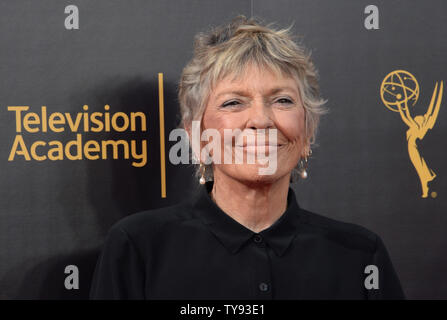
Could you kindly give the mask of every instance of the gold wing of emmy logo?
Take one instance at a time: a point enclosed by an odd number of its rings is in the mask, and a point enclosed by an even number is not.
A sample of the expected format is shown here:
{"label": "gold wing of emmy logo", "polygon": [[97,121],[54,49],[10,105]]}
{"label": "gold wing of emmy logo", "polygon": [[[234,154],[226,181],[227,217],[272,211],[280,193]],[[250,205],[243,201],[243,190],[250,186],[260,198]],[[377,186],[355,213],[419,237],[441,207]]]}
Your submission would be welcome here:
{"label": "gold wing of emmy logo", "polygon": [[410,107],[415,105],[419,96],[419,85],[415,77],[409,72],[402,70],[397,70],[388,74],[384,79],[381,85],[380,91],[382,101],[388,109],[394,112],[399,112],[402,120],[409,127],[406,133],[409,157],[417,172],[420,180],[422,191],[422,198],[427,198],[429,189],[427,183],[435,179],[436,174],[433,170],[429,168],[425,160],[420,154],[416,141],[417,139],[422,140],[429,129],[433,128],[437,118],[441,104],[443,93],[443,82],[436,82],[433,94],[427,112],[423,115],[418,115],[413,118],[410,112]]}

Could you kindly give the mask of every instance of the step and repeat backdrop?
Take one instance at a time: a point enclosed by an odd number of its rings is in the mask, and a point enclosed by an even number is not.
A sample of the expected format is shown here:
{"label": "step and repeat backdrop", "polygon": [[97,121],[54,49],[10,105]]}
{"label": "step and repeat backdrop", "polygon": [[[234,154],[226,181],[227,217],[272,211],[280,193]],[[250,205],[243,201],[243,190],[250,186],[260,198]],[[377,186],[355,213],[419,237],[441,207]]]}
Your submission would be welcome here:
{"label": "step and repeat backdrop", "polygon": [[446,77],[447,33],[444,16],[447,9],[446,1],[283,0],[169,1],[156,0],[34,1],[0,1],[0,299],[87,299],[96,261],[108,230],[117,220],[136,212],[175,204],[196,192],[198,184],[191,165],[175,165],[168,161],[169,150],[177,141],[169,141],[169,134],[179,123],[177,84],[183,67],[192,56],[193,38],[196,33],[227,22],[237,15],[254,16],[283,28],[293,23],[293,30],[311,52],[320,75],[322,94],[328,101],[329,113],[322,117],[315,148],[309,162],[309,178],[293,185],[300,205],[309,210],[339,220],[359,224],[376,232],[384,240],[408,299],[447,299],[447,151],[445,147],[447,132],[447,103],[443,92]]}

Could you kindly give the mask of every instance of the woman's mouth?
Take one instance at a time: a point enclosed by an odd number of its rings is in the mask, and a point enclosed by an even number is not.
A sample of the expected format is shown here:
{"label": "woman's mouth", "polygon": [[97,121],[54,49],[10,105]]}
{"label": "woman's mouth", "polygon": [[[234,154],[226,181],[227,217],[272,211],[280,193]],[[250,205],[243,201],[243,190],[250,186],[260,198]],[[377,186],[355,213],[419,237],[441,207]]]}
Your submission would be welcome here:
{"label": "woman's mouth", "polygon": [[281,144],[258,144],[260,145],[254,144],[244,144],[242,145],[236,145],[236,149],[241,149],[246,152],[252,153],[261,152],[267,153],[274,152],[283,147],[285,145]]}

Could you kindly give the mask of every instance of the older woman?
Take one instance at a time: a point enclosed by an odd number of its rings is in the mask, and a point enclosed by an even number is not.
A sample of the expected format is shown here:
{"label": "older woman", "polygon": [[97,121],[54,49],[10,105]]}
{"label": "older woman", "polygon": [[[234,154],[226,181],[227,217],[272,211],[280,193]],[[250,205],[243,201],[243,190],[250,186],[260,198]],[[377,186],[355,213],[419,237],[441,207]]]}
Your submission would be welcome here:
{"label": "older woman", "polygon": [[[195,120],[200,133],[212,128],[218,135],[221,148],[207,149],[203,140],[192,151],[199,163],[200,192],[193,198],[171,207],[134,214],[120,221],[111,229],[98,262],[91,291],[91,298],[133,299],[403,299],[403,292],[384,245],[377,235],[360,226],[336,221],[305,210],[299,206],[289,182],[307,177],[306,166],[325,100],[320,99],[316,71],[308,55],[289,35],[289,29],[277,30],[239,15],[229,24],[196,36],[194,57],[184,69],[179,86],[179,97],[183,126],[192,138]],[[261,170],[270,164],[274,162],[273,170],[266,173]],[[231,156],[224,162],[224,153],[229,151]],[[253,154],[256,161],[245,161]]]}

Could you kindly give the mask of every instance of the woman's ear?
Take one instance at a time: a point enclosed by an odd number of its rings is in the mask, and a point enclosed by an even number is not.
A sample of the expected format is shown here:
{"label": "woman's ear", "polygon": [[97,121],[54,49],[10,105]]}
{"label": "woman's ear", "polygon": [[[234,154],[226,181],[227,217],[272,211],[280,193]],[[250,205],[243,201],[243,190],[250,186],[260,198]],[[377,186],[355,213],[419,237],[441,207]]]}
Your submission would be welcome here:
{"label": "woman's ear", "polygon": [[201,162],[201,158],[200,156],[203,142],[201,140],[201,131],[200,126],[190,123],[192,124],[184,124],[183,126],[185,131],[186,131],[188,138],[190,147],[192,151],[193,163],[199,163]]}
{"label": "woman's ear", "polygon": [[185,131],[187,135],[188,142],[191,149],[191,153],[193,163],[195,163],[195,159],[199,159],[197,156],[197,151],[193,143],[192,144],[193,140],[192,131],[191,125],[185,124],[183,124],[183,128]]}
{"label": "woman's ear", "polygon": [[301,157],[304,158],[309,156],[310,152],[310,144],[308,140],[307,139],[302,150]]}
{"label": "woman's ear", "polygon": [[191,135],[191,126],[189,125],[184,124],[183,127],[183,128],[186,132],[188,136],[189,141],[191,141],[192,136]]}

